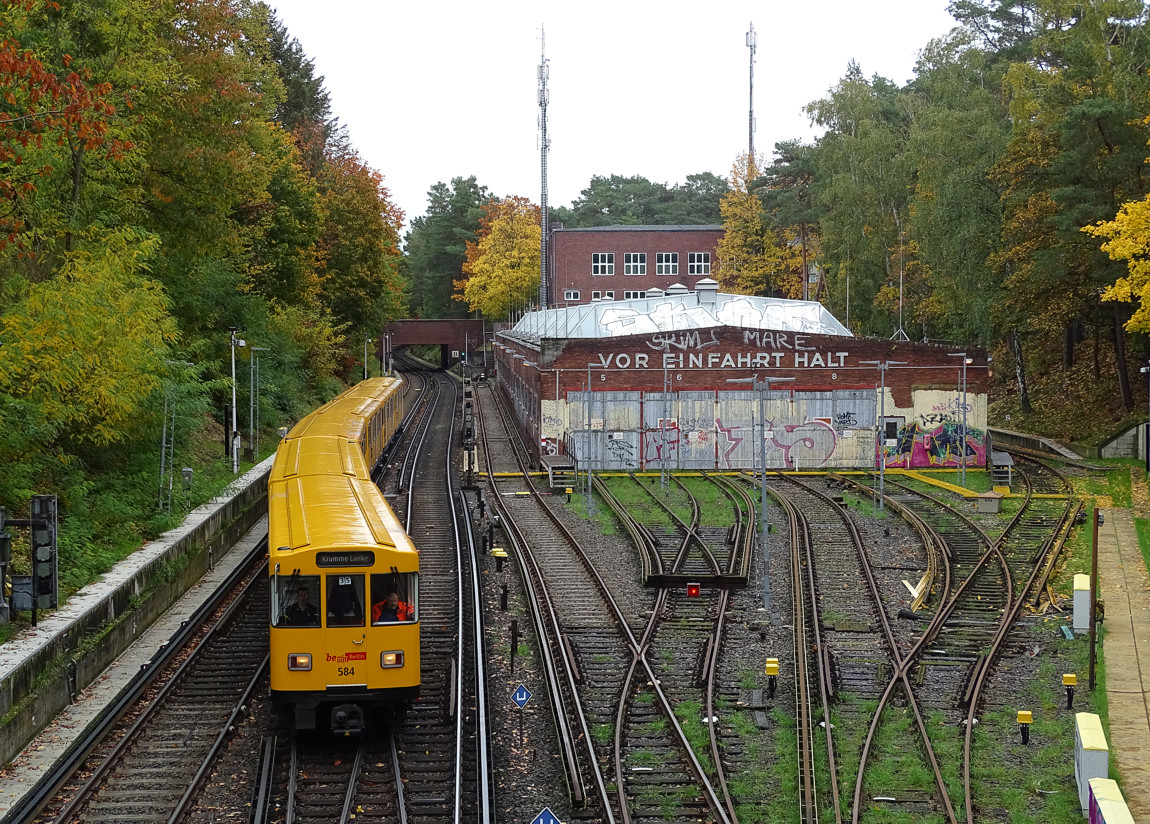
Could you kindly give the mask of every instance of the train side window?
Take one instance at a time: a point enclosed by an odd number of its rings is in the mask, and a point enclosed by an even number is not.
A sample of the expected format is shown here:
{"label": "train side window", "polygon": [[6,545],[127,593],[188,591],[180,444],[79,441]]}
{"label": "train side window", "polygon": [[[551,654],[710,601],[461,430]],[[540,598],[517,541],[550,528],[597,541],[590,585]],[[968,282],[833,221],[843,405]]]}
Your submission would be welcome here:
{"label": "train side window", "polygon": [[417,612],[418,602],[418,575],[414,573],[390,573],[386,574],[373,574],[371,578],[372,608],[372,625],[386,624],[398,622],[412,622],[418,620]]}
{"label": "train side window", "polygon": [[276,576],[275,583],[278,596],[276,603],[284,606],[278,615],[272,614],[275,627],[320,627],[320,583],[319,576],[297,576]]}
{"label": "train side window", "polygon": [[359,574],[327,574],[327,626],[364,626],[364,574]]}

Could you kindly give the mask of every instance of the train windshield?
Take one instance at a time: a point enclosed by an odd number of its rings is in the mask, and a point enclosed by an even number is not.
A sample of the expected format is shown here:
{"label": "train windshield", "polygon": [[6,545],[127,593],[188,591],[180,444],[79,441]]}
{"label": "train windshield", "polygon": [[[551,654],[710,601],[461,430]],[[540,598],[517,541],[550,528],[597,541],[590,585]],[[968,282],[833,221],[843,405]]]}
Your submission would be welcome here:
{"label": "train windshield", "polygon": [[320,576],[294,576],[275,576],[274,583],[277,597],[273,601],[273,624],[278,627],[320,627]]}
{"label": "train windshield", "polygon": [[372,623],[376,625],[400,622],[412,622],[418,620],[417,612],[418,598],[418,573],[400,573],[395,572],[386,574],[371,574],[372,614]]}
{"label": "train windshield", "polygon": [[341,627],[364,626],[365,621],[364,574],[327,574],[327,627]]}

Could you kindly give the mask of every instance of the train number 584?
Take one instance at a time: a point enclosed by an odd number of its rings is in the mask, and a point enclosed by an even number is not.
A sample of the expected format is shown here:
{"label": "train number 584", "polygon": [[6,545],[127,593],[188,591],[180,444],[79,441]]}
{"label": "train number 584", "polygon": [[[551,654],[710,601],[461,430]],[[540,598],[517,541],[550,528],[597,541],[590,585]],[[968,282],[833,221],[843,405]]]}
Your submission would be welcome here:
{"label": "train number 584", "polygon": [[338,676],[347,676],[354,675],[354,667],[338,667]]}

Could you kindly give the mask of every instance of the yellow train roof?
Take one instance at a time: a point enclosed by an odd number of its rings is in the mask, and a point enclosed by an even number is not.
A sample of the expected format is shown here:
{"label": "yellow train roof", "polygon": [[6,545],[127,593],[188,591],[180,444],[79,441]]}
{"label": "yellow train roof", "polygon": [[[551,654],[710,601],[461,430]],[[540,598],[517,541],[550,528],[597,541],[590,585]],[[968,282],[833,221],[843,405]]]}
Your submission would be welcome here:
{"label": "yellow train roof", "polygon": [[[416,569],[417,557],[414,546],[380,492],[373,484],[345,475],[292,476],[269,484],[269,549],[272,557],[288,551],[324,549],[387,549],[408,557],[412,569]],[[388,561],[405,571],[403,561]]]}
{"label": "yellow train roof", "polygon": [[364,458],[355,441],[342,436],[309,436],[302,438],[287,438],[279,445],[269,479],[269,484],[296,476],[329,475],[343,475],[370,482],[370,477]]}
{"label": "yellow train roof", "polygon": [[362,435],[365,419],[389,396],[400,381],[393,378],[377,378],[362,382],[301,420],[278,447],[269,480],[269,549],[273,558],[293,551],[383,549],[393,553],[387,562],[402,571],[415,571],[418,566],[417,551],[377,487],[372,483],[368,467],[356,441]]}
{"label": "yellow train roof", "polygon": [[314,435],[327,435],[358,439],[362,433],[364,418],[372,413],[390,394],[394,386],[401,382],[394,378],[372,378],[357,384],[300,420],[288,435],[288,439]]}

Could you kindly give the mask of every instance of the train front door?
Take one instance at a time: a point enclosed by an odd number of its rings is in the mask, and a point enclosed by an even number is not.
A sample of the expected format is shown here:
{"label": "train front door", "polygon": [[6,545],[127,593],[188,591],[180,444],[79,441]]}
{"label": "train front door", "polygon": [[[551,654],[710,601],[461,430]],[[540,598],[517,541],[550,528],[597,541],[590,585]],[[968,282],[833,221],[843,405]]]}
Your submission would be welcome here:
{"label": "train front door", "polygon": [[366,618],[365,575],[361,573],[333,573],[326,576],[326,652],[324,665],[327,687],[367,687],[368,657],[366,638]]}

